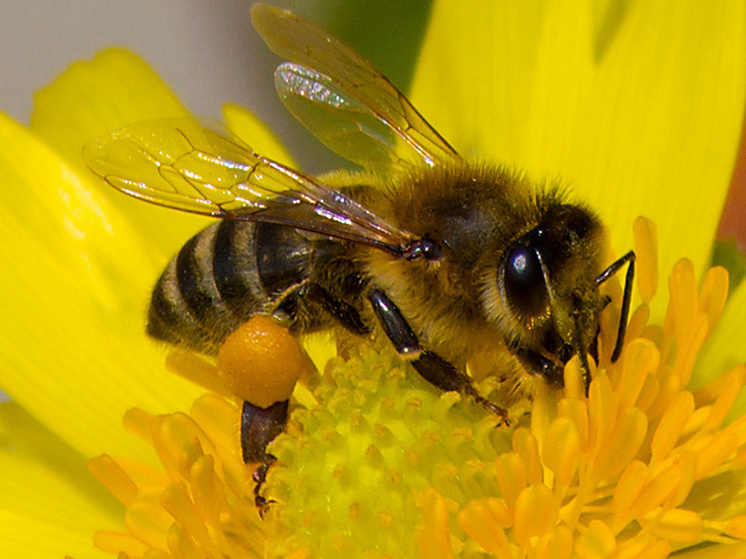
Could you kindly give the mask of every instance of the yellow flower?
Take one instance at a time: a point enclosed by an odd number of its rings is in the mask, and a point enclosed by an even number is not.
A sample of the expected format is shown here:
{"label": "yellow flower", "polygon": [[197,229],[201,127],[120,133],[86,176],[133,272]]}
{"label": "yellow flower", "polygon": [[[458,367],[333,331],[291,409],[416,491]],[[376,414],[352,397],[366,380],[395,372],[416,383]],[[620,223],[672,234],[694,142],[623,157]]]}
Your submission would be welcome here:
{"label": "yellow flower", "polygon": [[[148,207],[102,186],[83,170],[79,155],[86,140],[131,122],[186,114],[181,106],[142,62],[124,51],[108,50],[89,63],[79,63],[38,96],[31,132],[3,117],[0,121],[2,186],[0,260],[6,266],[0,350],[1,384],[15,402],[1,405],[2,453],[0,540],[6,557],[112,556],[98,548],[135,557],[327,557],[338,553],[367,557],[603,557],[662,556],[682,548],[689,557],[743,555],[746,532],[744,403],[736,401],[744,380],[746,288],[741,284],[726,302],[727,280],[721,269],[707,272],[709,254],[736,152],[746,89],[746,21],[743,2],[722,3],[716,11],[701,2],[586,3],[569,12],[557,3],[461,3],[436,1],[411,96],[415,104],[462,154],[509,163],[539,179],[561,175],[579,199],[588,200],[609,226],[613,248],[618,254],[634,246],[640,255],[639,296],[623,358],[610,365],[605,324],[601,356],[587,399],[579,387],[577,364],[567,365],[565,393],[541,393],[516,429],[495,428],[495,418],[454,394],[439,394],[401,364],[390,348],[360,341],[345,360],[331,359],[323,376],[297,391],[300,405],[287,432],[270,449],[278,457],[261,492],[274,502],[263,520],[255,508],[251,468],[240,462],[237,403],[164,373],[163,356],[142,334],[144,300],[163,263],[201,223],[193,218]],[[229,107],[226,118],[263,153],[287,158],[248,113]],[[668,279],[669,297],[657,290],[657,270]],[[114,497],[101,490],[83,466],[88,465]],[[196,377],[195,364],[187,362],[174,367]]]}

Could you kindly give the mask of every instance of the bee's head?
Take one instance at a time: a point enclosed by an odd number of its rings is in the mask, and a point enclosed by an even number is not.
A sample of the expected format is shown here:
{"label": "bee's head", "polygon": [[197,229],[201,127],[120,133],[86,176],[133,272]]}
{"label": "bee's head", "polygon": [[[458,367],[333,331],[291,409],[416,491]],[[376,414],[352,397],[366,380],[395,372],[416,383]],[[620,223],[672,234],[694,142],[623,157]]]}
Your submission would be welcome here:
{"label": "bee's head", "polygon": [[497,291],[503,311],[499,319],[517,345],[561,363],[565,362],[576,352],[590,347],[597,333],[598,315],[608,301],[599,292],[596,280],[600,270],[602,246],[602,228],[596,217],[582,207],[566,204],[557,204],[550,207],[536,226],[512,242],[502,254],[497,269]]}

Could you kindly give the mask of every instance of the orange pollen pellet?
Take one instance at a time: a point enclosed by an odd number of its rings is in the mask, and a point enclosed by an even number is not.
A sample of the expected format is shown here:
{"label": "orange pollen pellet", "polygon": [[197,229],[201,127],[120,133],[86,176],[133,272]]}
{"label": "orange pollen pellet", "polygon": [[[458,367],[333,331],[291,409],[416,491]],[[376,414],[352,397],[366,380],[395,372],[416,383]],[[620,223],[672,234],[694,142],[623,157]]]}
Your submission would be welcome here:
{"label": "orange pollen pellet", "polygon": [[218,353],[218,366],[233,394],[237,397],[257,406],[265,408],[277,402],[287,400],[290,396],[297,381],[303,376],[307,376],[313,372],[314,366],[296,338],[269,316],[255,316],[232,333],[225,341]]}

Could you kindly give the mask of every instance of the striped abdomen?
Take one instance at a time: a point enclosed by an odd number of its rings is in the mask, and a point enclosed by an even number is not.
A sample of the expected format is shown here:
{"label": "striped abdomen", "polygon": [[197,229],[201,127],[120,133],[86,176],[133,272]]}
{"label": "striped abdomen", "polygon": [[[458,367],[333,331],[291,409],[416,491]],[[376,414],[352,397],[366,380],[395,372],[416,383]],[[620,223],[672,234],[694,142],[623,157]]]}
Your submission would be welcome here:
{"label": "striped abdomen", "polygon": [[314,243],[290,228],[264,223],[258,224],[242,221],[222,220],[199,233],[186,243],[175,258],[171,261],[154,288],[149,311],[147,331],[152,338],[207,353],[216,353],[225,338],[242,323],[256,314],[268,311],[277,295],[308,277],[308,267]]}

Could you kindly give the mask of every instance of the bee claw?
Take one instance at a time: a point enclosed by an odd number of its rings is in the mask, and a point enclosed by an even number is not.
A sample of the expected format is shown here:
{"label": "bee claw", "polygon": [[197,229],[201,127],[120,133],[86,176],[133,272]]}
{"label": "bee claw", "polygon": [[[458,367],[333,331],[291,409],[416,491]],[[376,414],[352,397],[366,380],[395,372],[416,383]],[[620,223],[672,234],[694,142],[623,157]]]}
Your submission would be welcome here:
{"label": "bee claw", "polygon": [[268,499],[261,495],[260,493],[270,467],[276,462],[276,457],[270,454],[266,454],[264,460],[252,474],[252,478],[255,483],[254,492],[254,501],[255,505],[258,510],[260,518],[263,519],[270,509],[270,505],[277,502],[275,499]]}
{"label": "bee claw", "polygon": [[508,416],[508,411],[478,394],[476,392],[473,388],[469,391],[476,402],[484,407],[498,417],[499,421],[498,425],[509,427],[512,423]]}
{"label": "bee claw", "polygon": [[255,495],[255,505],[258,511],[259,516],[263,520],[265,519],[265,515],[269,512],[271,504],[278,502],[273,499],[267,499],[260,495]]}

